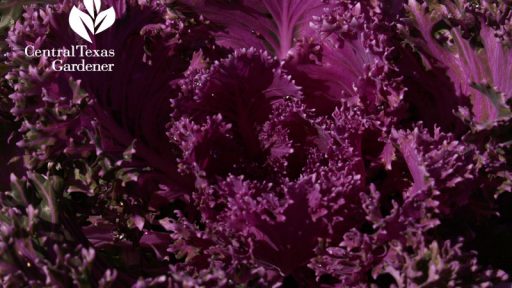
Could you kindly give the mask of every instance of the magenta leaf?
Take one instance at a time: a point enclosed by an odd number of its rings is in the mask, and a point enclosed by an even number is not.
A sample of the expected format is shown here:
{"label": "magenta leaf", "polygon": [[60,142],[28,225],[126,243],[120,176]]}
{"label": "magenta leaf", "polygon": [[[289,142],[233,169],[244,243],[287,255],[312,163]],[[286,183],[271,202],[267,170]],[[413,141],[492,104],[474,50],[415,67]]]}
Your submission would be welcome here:
{"label": "magenta leaf", "polygon": [[309,28],[309,22],[312,15],[319,13],[326,4],[321,1],[307,0],[253,0],[224,3],[220,1],[206,1],[180,0],[179,2],[188,5],[199,14],[203,15],[215,24],[220,26],[222,30],[216,34],[217,42],[224,46],[233,48],[252,47],[271,50],[275,55],[281,59],[285,57],[293,46],[296,39],[308,34]]}

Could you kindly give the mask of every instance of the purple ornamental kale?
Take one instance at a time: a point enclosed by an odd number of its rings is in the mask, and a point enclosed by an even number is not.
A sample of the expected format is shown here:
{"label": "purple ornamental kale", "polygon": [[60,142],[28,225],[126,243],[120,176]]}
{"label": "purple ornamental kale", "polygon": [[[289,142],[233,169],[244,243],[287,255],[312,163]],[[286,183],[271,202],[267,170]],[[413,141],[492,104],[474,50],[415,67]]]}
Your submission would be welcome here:
{"label": "purple ornamental kale", "polygon": [[497,119],[508,116],[505,101],[512,96],[512,85],[509,80],[512,75],[512,54],[510,48],[510,24],[511,20],[510,3],[503,2],[485,1],[470,3],[459,2],[442,5],[436,4],[421,4],[416,1],[409,1],[405,8],[411,16],[407,21],[411,22],[411,27],[407,26],[403,29],[415,29],[419,35],[409,36],[408,40],[413,42],[427,67],[439,67],[445,70],[446,74],[453,84],[454,89],[453,94],[460,98],[469,98],[472,107],[471,112],[474,116],[472,121],[480,125],[485,125],[491,123]]}
{"label": "purple ornamental kale", "polygon": [[305,0],[287,0],[283,1],[267,0],[259,1],[255,0],[239,1],[179,0],[178,4],[186,6],[180,10],[185,14],[191,11],[206,17],[212,24],[216,28],[214,34],[217,43],[222,46],[235,49],[252,47],[261,50],[267,50],[280,59],[285,59],[299,37],[314,34],[309,24],[311,17],[322,13],[323,8],[330,6],[327,1]]}
{"label": "purple ornamental kale", "polygon": [[[85,44],[67,26],[68,13],[74,3],[67,2],[41,8],[33,6],[28,7],[22,19],[10,31],[8,41],[11,51],[8,55],[12,68],[7,75],[14,90],[10,97],[15,104],[11,112],[21,125],[20,132],[24,138],[17,144],[30,155],[25,164],[30,169],[47,176],[56,173],[69,184],[64,189],[66,194],[81,201],[86,197],[91,197],[92,207],[70,202],[70,209],[78,209],[80,222],[69,222],[71,233],[87,247],[98,243],[99,239],[107,239],[106,244],[111,245],[120,232],[112,227],[121,220],[115,217],[127,217],[133,227],[140,227],[141,213],[154,202],[169,201],[182,192],[183,187],[187,185],[187,178],[177,176],[174,148],[166,137],[165,128],[170,113],[169,100],[174,92],[170,82],[179,78],[188,67],[194,51],[208,44],[208,36],[203,25],[189,24],[177,19],[172,20],[172,15],[163,5],[153,2],[144,4],[116,2],[106,4],[115,8],[118,21],[127,24],[115,27],[97,35],[92,49],[114,49],[117,55],[112,59],[117,68],[116,73],[110,75],[98,73],[51,71],[49,59],[44,57],[28,59],[23,55],[24,46],[31,45],[38,49],[69,48],[75,44]],[[151,243],[153,234],[140,235],[140,230],[134,237],[150,250],[155,246]],[[122,211],[112,211],[111,197],[117,198],[115,204],[132,211],[124,215]],[[172,195],[159,195],[160,187],[172,187]],[[56,221],[60,212],[54,207],[45,207]],[[204,48],[204,53],[208,53],[214,46]],[[125,243],[119,243],[112,247],[125,247]],[[136,260],[126,260],[129,265]],[[126,51],[120,47],[132,47]],[[211,55],[222,52],[213,51]]]}
{"label": "purple ornamental kale", "polygon": [[[2,158],[19,157],[12,168],[0,170],[0,237],[0,283],[7,287],[44,285],[54,287],[239,287],[491,287],[508,282],[510,267],[511,213],[511,106],[510,65],[511,13],[507,4],[493,1],[368,1],[334,0],[184,1],[103,1],[102,6],[115,8],[117,20],[112,27],[94,36],[91,44],[82,40],[68,27],[67,18],[73,5],[85,9],[80,1],[27,5],[23,16],[9,30],[6,81],[0,88],[5,104],[0,116],[11,122],[0,130]],[[80,57],[26,57],[23,51],[28,44],[38,49],[70,48],[80,43],[91,49],[114,49],[115,57],[94,59],[95,63],[115,63],[113,72],[52,71],[51,62],[57,59],[69,64],[80,63]],[[17,141],[17,148],[3,138]]]}

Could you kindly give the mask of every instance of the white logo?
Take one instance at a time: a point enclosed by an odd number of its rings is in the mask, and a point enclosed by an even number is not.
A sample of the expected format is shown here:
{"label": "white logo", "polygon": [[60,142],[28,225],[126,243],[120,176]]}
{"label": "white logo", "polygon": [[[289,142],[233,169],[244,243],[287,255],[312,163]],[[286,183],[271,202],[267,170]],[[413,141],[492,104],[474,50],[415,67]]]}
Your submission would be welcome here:
{"label": "white logo", "polygon": [[114,24],[116,16],[115,11],[112,7],[103,11],[100,10],[101,6],[101,0],[84,0],[84,4],[88,14],[84,13],[75,6],[73,6],[69,16],[69,24],[73,31],[88,42],[93,43],[87,29],[94,35],[102,32],[110,27]]}

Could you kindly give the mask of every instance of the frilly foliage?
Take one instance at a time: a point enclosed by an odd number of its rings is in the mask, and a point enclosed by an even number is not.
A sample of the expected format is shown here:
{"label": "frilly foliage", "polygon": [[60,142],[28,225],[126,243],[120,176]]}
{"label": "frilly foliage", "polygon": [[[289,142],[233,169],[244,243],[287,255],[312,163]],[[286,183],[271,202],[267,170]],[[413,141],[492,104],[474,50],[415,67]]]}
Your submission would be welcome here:
{"label": "frilly foliage", "polygon": [[82,42],[66,24],[72,6],[82,7],[80,1],[64,0],[53,3],[36,1],[0,1],[1,66],[0,93],[0,161],[7,163],[0,170],[0,283],[2,287],[493,287],[510,285],[512,226],[512,135],[512,23],[511,1],[430,1],[408,0],[378,1],[324,0],[202,1],[104,1],[103,6],[116,9],[117,23],[96,37],[95,49],[115,49],[115,71],[104,74],[52,71],[49,58],[27,58],[22,51],[27,44],[46,49],[68,47]]}

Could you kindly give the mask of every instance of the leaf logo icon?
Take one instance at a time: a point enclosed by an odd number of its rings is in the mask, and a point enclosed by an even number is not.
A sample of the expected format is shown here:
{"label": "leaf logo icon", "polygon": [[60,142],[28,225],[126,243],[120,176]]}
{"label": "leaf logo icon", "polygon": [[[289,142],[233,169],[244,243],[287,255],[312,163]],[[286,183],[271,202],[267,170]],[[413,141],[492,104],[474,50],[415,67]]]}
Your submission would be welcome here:
{"label": "leaf logo icon", "polygon": [[115,22],[116,14],[113,7],[103,11],[101,11],[101,0],[84,0],[84,5],[88,13],[83,12],[74,5],[69,15],[69,23],[72,30],[88,42],[92,43],[92,42],[89,32],[93,35],[100,33],[112,26]]}

